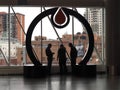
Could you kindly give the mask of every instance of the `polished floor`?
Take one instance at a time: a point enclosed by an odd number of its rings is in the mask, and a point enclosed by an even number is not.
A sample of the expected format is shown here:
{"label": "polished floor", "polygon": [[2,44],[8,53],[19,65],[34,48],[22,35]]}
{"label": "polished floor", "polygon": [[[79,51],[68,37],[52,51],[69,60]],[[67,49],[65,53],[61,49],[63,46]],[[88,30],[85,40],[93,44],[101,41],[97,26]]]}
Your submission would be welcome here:
{"label": "polished floor", "polygon": [[108,77],[107,75],[97,75],[97,77],[93,78],[85,78],[72,76],[68,75],[66,76],[54,75],[50,75],[52,76],[48,76],[43,78],[25,78],[22,76],[0,76],[0,90],[120,90],[120,77],[118,76],[113,77],[113,76]]}

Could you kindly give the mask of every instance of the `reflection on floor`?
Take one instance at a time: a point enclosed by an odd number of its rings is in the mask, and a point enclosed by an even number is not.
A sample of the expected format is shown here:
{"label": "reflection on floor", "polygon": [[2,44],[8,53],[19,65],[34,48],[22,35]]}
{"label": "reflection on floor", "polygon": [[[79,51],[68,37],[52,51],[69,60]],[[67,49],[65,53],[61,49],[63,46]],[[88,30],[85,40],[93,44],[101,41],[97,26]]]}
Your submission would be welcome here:
{"label": "reflection on floor", "polygon": [[42,78],[25,78],[22,76],[0,76],[0,90],[120,90],[120,77],[118,76],[113,77],[109,77],[106,75],[97,75],[97,77],[93,78],[82,78],[69,75],[62,75],[64,76],[57,75],[53,75],[51,76],[50,76]]}
{"label": "reflection on floor", "polygon": [[[48,73],[49,71],[48,72],[48,67],[46,66],[24,66],[24,76],[27,77],[36,77],[47,76],[48,74],[52,74],[52,75],[55,74],[60,74],[60,71],[59,68],[60,70],[59,66],[52,66],[51,71],[52,72]],[[81,76],[90,77],[96,77],[96,73],[97,73],[96,69],[96,65],[76,65],[72,71],[71,68],[72,70],[71,66],[67,66],[67,72],[65,74],[79,75],[81,78]]]}

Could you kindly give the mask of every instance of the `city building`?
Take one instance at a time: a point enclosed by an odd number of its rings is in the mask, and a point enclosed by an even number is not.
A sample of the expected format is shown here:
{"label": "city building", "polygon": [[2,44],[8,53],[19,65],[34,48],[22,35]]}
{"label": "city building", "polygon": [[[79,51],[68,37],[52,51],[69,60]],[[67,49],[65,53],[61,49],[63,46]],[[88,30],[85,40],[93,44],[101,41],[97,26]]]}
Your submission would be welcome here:
{"label": "city building", "polygon": [[103,8],[86,8],[85,15],[85,17],[91,26],[92,29],[94,34],[98,34],[100,37],[103,33],[104,27],[104,21],[105,23],[104,19],[104,15],[105,13]]}
{"label": "city building", "polygon": [[0,12],[0,37],[4,36],[6,35],[4,35],[7,29],[7,13],[5,12]]}
{"label": "city building", "polygon": [[9,49],[9,45],[8,47],[9,43],[8,45],[9,41],[8,43],[8,37],[1,37],[0,40],[0,65],[7,65],[9,56],[9,52],[10,51],[10,59],[11,65],[18,65],[19,64],[17,60],[17,52],[18,50],[17,49],[22,47],[23,46],[19,43],[21,42],[18,42],[18,40],[14,38],[9,38],[11,39],[10,42],[11,40],[10,44],[10,48],[11,46],[10,50]]}
{"label": "city building", "polygon": [[[20,64],[21,66],[21,61],[17,61],[17,54],[18,48],[22,48],[22,45],[25,40],[25,35],[23,31],[25,23],[25,16],[23,14],[17,13],[16,12],[16,16],[14,13],[7,14],[9,13],[4,12],[0,12],[0,65],[6,65],[8,64],[8,60],[10,56],[10,61],[11,65],[18,65]],[[9,24],[7,23],[10,22]],[[22,25],[22,29],[21,27]]]}
{"label": "city building", "polygon": [[[25,16],[23,14],[17,13],[16,12],[16,16],[14,13],[7,14],[9,13],[4,12],[0,12],[0,34],[1,36],[0,37],[9,37],[13,38],[18,39],[18,40],[22,45],[25,39],[25,35],[22,29],[23,29],[24,29],[25,25],[24,27],[25,23]],[[10,33],[10,36],[8,36],[8,33]],[[10,32],[8,32],[9,30],[10,28]],[[10,18],[11,19],[8,18],[9,16]],[[10,22],[10,24],[7,23]],[[22,28],[21,27],[22,25]]]}
{"label": "city building", "polygon": [[[45,49],[46,49],[48,44],[51,43],[52,45],[52,46],[51,50],[55,53],[53,57],[54,57],[53,59],[53,63],[52,63],[53,65],[57,64],[58,66],[57,56],[57,52],[59,47],[61,43],[60,41],[56,39],[57,40],[50,40],[46,38],[48,37],[42,36],[43,37],[39,36],[35,36],[35,40],[33,41],[32,42],[33,49],[35,53],[35,55],[39,60],[42,64],[47,64],[47,57],[45,53]],[[79,32],[75,34],[74,37],[74,45],[78,51],[78,56],[76,62],[77,65],[83,58],[85,54],[88,47],[88,37],[86,33],[85,32],[81,33]],[[70,49],[68,45],[71,41],[72,42],[73,35],[69,34],[66,34],[62,35],[62,39],[61,37],[62,42],[66,49],[68,54],[67,56],[68,60],[67,58],[67,63],[70,64],[69,53],[70,53]],[[19,48],[17,57],[17,60],[20,61],[24,60],[24,64],[32,64],[32,63],[27,54],[25,55],[22,54],[26,52],[23,48]],[[92,56],[91,57],[90,61],[87,63],[90,64],[94,65],[99,64],[97,65],[101,64],[101,61],[100,61],[96,52],[97,51],[94,51]],[[101,54],[101,47],[102,49],[101,41],[101,37],[98,35],[94,35],[95,40],[95,44],[97,48],[99,54],[100,52]],[[42,39],[42,43],[41,41]]]}

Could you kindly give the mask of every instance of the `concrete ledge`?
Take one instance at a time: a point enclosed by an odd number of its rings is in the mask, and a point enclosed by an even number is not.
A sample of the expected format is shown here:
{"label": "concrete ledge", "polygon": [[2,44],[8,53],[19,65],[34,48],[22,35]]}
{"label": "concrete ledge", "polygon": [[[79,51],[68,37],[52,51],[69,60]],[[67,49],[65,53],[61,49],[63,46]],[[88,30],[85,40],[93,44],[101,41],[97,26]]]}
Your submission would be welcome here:
{"label": "concrete ledge", "polygon": [[106,65],[96,65],[96,70],[98,74],[105,74],[107,71]]}
{"label": "concrete ledge", "polygon": [[[26,67],[26,66],[0,66],[0,75],[25,75],[26,74],[27,75],[27,72],[28,74],[35,73],[36,69],[37,68],[38,70],[42,72],[44,70],[44,73],[45,73],[45,71],[47,72],[46,70],[43,69],[45,68],[45,69],[48,68],[45,65],[44,68],[42,68],[43,70],[41,71],[41,69],[39,67],[34,68],[33,71],[31,70],[32,67]],[[106,65],[96,65],[96,74],[101,74],[102,73],[102,74],[105,74],[106,73]],[[52,74],[59,74],[59,66],[56,66],[54,65],[52,66],[52,70],[51,71]],[[71,73],[71,66],[67,66],[69,75]],[[26,71],[26,68],[29,69]],[[86,71],[85,68],[84,69]],[[86,67],[87,70],[87,67]],[[94,69],[95,69],[95,66]],[[29,70],[29,73],[28,73]],[[26,68],[25,68],[26,67]],[[90,68],[90,67],[89,67]],[[34,71],[35,70],[35,71]]]}
{"label": "concrete ledge", "polygon": [[0,75],[23,75],[23,66],[0,66]]}
{"label": "concrete ledge", "polygon": [[47,67],[48,66],[24,66],[24,77],[29,78],[43,77],[44,77],[48,74]]}

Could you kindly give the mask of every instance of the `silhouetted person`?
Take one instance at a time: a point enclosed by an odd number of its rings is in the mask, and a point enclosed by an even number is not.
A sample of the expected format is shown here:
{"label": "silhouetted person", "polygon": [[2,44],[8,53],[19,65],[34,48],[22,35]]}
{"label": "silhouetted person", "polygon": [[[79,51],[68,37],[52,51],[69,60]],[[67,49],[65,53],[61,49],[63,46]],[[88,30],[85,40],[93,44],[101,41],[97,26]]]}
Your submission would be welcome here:
{"label": "silhouetted person", "polygon": [[69,43],[70,51],[70,57],[72,70],[73,71],[75,67],[76,63],[77,54],[77,50],[73,45],[72,43]]}
{"label": "silhouetted person", "polygon": [[58,52],[57,61],[59,59],[60,72],[62,74],[67,72],[66,61],[67,57],[66,59],[66,49],[63,44],[61,44],[59,50],[58,48]]}
{"label": "silhouetted person", "polygon": [[51,67],[53,58],[53,54],[54,54],[51,50],[52,45],[50,44],[49,43],[46,49],[46,54],[48,62],[48,71],[49,75],[51,71]]}

